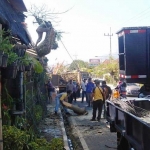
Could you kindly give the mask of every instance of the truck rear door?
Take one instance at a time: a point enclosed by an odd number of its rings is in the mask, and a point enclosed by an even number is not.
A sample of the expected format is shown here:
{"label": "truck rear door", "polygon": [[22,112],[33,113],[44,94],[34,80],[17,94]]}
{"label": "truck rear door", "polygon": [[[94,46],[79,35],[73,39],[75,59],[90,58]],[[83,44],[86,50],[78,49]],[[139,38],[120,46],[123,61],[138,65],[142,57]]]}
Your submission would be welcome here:
{"label": "truck rear door", "polygon": [[125,79],[129,83],[143,83],[150,82],[148,79],[149,79],[150,71],[150,61],[149,63],[150,57],[150,49],[149,45],[150,41],[149,35],[150,37],[150,28],[148,27],[128,27],[123,29],[116,34],[118,34],[119,58],[120,78]]}

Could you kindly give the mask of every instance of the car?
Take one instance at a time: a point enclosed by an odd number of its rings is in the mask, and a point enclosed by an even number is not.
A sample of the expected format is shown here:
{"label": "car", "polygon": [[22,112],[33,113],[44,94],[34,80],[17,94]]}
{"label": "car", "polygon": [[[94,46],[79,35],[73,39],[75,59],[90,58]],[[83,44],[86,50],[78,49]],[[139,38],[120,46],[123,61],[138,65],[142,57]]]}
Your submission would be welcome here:
{"label": "car", "polygon": [[99,81],[100,81],[100,87],[102,85],[102,81],[106,81],[104,79],[100,78],[92,78],[92,79],[94,82]]}
{"label": "car", "polygon": [[133,96],[137,97],[139,94],[140,86],[138,84],[134,83],[127,83],[126,92],[127,90],[126,95],[129,96]]}
{"label": "car", "polygon": [[107,84],[107,86],[108,86],[113,90],[117,87],[112,84]]}

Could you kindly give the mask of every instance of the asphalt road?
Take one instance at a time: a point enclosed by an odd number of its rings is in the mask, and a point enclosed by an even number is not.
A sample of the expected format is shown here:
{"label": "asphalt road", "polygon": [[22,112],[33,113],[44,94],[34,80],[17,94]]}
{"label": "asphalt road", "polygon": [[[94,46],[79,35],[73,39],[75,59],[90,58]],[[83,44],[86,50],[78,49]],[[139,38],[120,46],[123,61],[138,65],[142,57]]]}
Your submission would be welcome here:
{"label": "asphalt road", "polygon": [[111,133],[109,130],[109,126],[106,122],[106,120],[102,118],[100,122],[96,121],[95,122],[91,122],[90,120],[92,117],[92,107],[87,107],[87,102],[81,103],[81,99],[79,98],[76,103],[72,103],[80,107],[85,107],[88,112],[88,115],[83,115],[79,116],[74,113],[70,109],[70,113],[73,115],[69,117],[69,119],[74,130],[74,133],[76,133],[80,139],[82,146],[84,150],[112,150],[117,149],[117,140],[116,133]]}

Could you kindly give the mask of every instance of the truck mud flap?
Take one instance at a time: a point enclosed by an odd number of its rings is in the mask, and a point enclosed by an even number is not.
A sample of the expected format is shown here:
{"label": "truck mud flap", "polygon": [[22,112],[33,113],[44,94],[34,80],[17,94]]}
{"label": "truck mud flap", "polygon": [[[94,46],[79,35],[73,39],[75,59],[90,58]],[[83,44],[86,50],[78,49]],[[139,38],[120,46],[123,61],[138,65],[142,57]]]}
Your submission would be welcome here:
{"label": "truck mud flap", "polygon": [[116,132],[117,131],[115,126],[115,122],[110,122],[110,132]]}

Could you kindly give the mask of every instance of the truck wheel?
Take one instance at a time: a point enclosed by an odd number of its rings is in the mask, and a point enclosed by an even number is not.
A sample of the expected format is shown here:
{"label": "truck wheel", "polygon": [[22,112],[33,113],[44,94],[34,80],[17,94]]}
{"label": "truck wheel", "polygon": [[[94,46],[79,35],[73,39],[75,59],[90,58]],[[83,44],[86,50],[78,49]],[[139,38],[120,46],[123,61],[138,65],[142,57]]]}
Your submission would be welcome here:
{"label": "truck wheel", "polygon": [[110,132],[116,132],[115,124],[112,122],[110,122]]}
{"label": "truck wheel", "polygon": [[118,142],[117,150],[130,150],[131,148],[129,142],[127,141],[125,137],[121,136],[120,141],[116,141]]}

